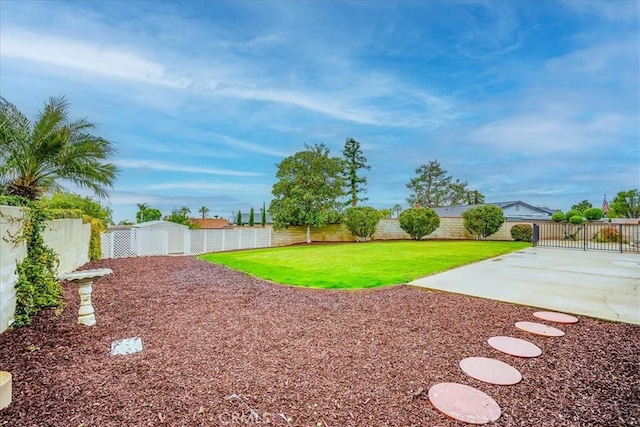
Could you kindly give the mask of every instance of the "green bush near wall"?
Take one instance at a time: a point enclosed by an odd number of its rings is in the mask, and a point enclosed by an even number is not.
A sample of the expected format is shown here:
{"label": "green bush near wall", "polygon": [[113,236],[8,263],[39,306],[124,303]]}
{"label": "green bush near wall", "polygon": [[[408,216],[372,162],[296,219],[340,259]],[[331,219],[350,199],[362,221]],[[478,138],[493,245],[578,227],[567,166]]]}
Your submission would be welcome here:
{"label": "green bush near wall", "polygon": [[529,224],[516,224],[511,228],[510,233],[514,240],[519,241],[532,242],[533,238],[533,227]]}
{"label": "green bush near wall", "polygon": [[102,255],[101,238],[102,233],[106,231],[106,228],[102,221],[96,218],[91,217],[87,215],[82,215],[83,223],[91,223],[91,232],[88,252],[88,256],[89,260],[93,261],[101,259]]}

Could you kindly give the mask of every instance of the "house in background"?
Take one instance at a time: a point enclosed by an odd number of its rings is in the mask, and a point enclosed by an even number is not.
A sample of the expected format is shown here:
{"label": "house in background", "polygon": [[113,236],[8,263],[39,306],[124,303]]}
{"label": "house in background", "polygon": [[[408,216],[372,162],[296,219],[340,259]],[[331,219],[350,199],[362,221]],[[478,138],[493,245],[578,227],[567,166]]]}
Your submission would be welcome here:
{"label": "house in background", "polygon": [[544,207],[534,206],[521,201],[510,201],[506,202],[489,203],[474,205],[465,205],[431,208],[441,217],[461,217],[463,212],[471,208],[478,206],[483,206],[492,205],[500,207],[507,219],[518,220],[550,220],[555,210]]}
{"label": "house in background", "polygon": [[189,218],[191,223],[195,224],[198,229],[228,229],[233,228],[233,225],[229,223],[228,219],[220,218]]}

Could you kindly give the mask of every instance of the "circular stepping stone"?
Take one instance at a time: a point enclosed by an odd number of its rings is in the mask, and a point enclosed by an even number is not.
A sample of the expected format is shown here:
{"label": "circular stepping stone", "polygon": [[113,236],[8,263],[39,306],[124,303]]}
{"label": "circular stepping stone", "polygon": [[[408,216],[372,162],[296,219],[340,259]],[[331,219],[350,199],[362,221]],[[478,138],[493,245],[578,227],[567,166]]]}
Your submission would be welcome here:
{"label": "circular stepping stone", "polygon": [[534,312],[533,316],[543,320],[545,320],[558,323],[569,324],[577,323],[579,319],[573,316],[562,313],[552,312]]}
{"label": "circular stepping stone", "polygon": [[564,332],[554,327],[543,324],[524,321],[514,323],[516,328],[528,332],[539,335],[550,337],[558,337],[566,335]]}
{"label": "circular stepping stone", "polygon": [[481,391],[472,387],[466,385],[455,383],[442,383],[434,385],[430,388],[428,393],[429,399],[436,409],[443,413],[450,418],[472,424],[484,424],[498,420],[501,414],[501,410],[497,403],[489,396]]}
{"label": "circular stepping stone", "polygon": [[488,344],[493,348],[504,353],[515,356],[528,358],[537,357],[542,354],[542,350],[534,344],[528,341],[521,339],[512,337],[500,336],[492,337],[487,340]]}
{"label": "circular stepping stone", "polygon": [[515,368],[508,364],[496,359],[481,357],[469,357],[459,362],[460,368],[469,376],[478,380],[497,385],[512,385],[522,381],[522,374]]}

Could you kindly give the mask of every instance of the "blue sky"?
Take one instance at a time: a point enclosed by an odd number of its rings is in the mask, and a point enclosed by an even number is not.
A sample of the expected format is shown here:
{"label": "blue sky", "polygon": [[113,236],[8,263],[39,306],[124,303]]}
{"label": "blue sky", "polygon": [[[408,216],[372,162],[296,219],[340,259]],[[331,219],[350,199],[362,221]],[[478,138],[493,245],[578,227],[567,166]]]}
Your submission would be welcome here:
{"label": "blue sky", "polygon": [[136,203],[146,203],[168,214],[173,207],[189,206],[194,216],[203,204],[214,214],[229,218],[233,212],[269,204],[278,161],[303,149],[305,144],[325,143],[337,157],[349,136],[359,141],[372,169],[367,173],[369,205],[380,208],[406,203],[407,184],[419,165],[437,159],[450,174],[482,192],[488,202],[515,200],[564,210],[586,198],[599,207],[605,193],[610,200],[618,191],[640,187],[639,1],[400,1],[274,1],[222,2],[14,1],[0,1],[0,94],[33,118],[50,96],[65,95],[71,105],[71,117],[85,117],[99,125],[95,133],[114,142],[118,152],[112,161],[123,170],[108,199],[116,221],[135,218]]}

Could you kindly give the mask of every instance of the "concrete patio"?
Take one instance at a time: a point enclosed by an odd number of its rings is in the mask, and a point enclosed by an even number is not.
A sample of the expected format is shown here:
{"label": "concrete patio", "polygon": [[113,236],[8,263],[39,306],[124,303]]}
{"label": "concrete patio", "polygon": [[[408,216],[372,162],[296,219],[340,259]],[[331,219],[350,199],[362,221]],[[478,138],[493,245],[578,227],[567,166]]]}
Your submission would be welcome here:
{"label": "concrete patio", "polygon": [[468,295],[614,321],[636,324],[640,324],[640,256],[635,253],[628,253],[533,247],[413,281],[408,285]]}

